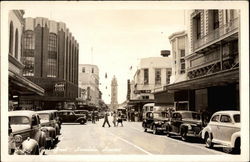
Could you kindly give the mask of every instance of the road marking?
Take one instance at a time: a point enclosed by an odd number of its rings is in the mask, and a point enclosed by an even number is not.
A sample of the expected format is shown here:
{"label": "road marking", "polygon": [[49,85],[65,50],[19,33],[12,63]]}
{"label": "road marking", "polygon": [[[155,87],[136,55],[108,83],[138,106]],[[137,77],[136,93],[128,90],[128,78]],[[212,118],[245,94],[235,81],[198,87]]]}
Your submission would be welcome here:
{"label": "road marking", "polygon": [[145,153],[149,155],[153,155],[152,154],[138,146],[122,138],[118,136],[113,133],[109,132],[105,130],[107,132],[112,135],[125,142],[140,150]]}
{"label": "road marking", "polygon": [[160,138],[164,138],[180,143],[185,144],[189,146],[198,148],[199,149],[203,149],[201,150],[212,152],[218,154],[222,153],[223,154],[227,154],[222,152],[221,152],[209,149],[204,146],[204,147],[199,146],[189,143],[187,143],[183,141],[173,139],[170,137],[163,136],[159,136]]}

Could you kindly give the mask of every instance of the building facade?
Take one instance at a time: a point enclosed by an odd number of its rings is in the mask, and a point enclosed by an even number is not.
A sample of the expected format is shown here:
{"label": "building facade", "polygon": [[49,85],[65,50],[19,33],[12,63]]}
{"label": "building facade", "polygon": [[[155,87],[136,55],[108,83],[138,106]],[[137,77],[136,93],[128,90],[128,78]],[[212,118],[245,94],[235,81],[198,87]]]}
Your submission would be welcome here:
{"label": "building facade", "polygon": [[172,73],[171,62],[171,58],[167,57],[150,57],[148,58],[144,58],[140,60],[140,64],[138,69],[136,72],[132,81],[130,81],[130,96],[128,104],[128,108],[129,108],[128,112],[132,114],[138,114],[138,119],[141,120],[142,114],[142,108],[144,104],[148,103],[155,102],[155,93],[153,92],[161,90],[166,85],[170,83],[170,78]]}
{"label": "building facade", "polygon": [[9,18],[8,22],[9,28],[9,55],[8,53],[9,59],[9,110],[22,109],[21,105],[20,104],[20,96],[25,96],[29,95],[42,96],[44,95],[44,89],[41,87],[22,76],[23,74],[23,70],[25,66],[23,62],[22,61],[22,42],[24,23],[24,17],[23,19],[24,11],[22,10],[12,10],[10,11],[9,12]]}
{"label": "building facade", "polygon": [[117,101],[118,93],[118,89],[117,89],[118,87],[117,80],[115,76],[114,76],[111,82],[111,102],[110,107],[112,111],[113,109],[113,111],[117,109],[118,107],[118,99]]}
{"label": "building facade", "polygon": [[80,64],[79,67],[79,86],[82,90],[82,94],[81,98],[83,99],[83,105],[95,107],[99,107],[100,106],[99,103],[101,99],[101,93],[99,89],[99,70],[98,66],[89,64]]}
{"label": "building facade", "polygon": [[189,25],[188,37],[189,41],[189,51],[185,57],[186,63],[187,80],[171,84],[165,87],[168,91],[175,91],[175,101],[182,102],[184,103],[176,106],[176,110],[194,110],[200,112],[208,112],[211,114],[220,110],[239,110],[239,58],[240,54],[238,49],[239,45],[240,14],[239,10],[222,10],[191,10],[188,15],[190,20]]}
{"label": "building facade", "polygon": [[74,102],[78,95],[78,66],[79,50],[79,46],[73,35],[70,32],[65,23],[61,22],[57,22],[46,18],[39,17],[35,18],[25,18],[25,23],[24,28],[23,39],[22,60],[25,66],[23,70],[23,76],[42,87],[45,89],[45,97],[29,96],[23,96],[21,101],[24,106],[33,105],[40,108],[45,109],[57,108],[60,109],[65,107],[66,102]]}

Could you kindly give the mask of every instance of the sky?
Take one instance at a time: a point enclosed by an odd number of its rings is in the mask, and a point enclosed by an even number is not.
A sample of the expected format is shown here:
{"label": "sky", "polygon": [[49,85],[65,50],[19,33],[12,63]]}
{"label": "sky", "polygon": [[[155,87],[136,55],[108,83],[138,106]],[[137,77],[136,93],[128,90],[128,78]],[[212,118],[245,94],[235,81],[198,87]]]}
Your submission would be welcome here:
{"label": "sky", "polygon": [[[100,5],[96,8],[87,6],[72,5],[69,7],[56,6],[50,7],[37,6],[24,8],[25,12],[24,17],[45,17],[51,20],[60,21],[64,22],[79,44],[79,64],[94,64],[99,67],[100,87],[99,87],[103,94],[102,97],[106,104],[110,104],[111,86],[111,81],[114,75],[116,76],[118,84],[118,103],[122,103],[126,100],[127,90],[127,80],[132,78],[139,64],[140,58],[151,57],[161,57],[160,52],[162,50],[171,50],[171,46],[168,38],[172,33],[184,30],[185,21],[184,20],[184,10],[158,9],[152,9],[148,8],[144,9],[140,9],[129,7],[120,9],[114,8],[104,8]],[[105,73],[107,73],[108,78],[105,78]]]}

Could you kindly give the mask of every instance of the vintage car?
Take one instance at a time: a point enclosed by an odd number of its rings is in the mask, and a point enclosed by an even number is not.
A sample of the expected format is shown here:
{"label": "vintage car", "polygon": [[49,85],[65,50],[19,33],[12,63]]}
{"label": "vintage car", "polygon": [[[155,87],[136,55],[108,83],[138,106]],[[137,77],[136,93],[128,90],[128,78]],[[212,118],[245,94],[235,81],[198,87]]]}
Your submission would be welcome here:
{"label": "vintage car", "polygon": [[59,113],[58,114],[62,121],[62,123],[76,123],[85,124],[87,122],[87,118],[85,114],[77,113],[74,112],[74,110],[61,110],[57,112]]}
{"label": "vintage car", "polygon": [[214,144],[218,144],[223,146],[223,150],[228,153],[233,152],[239,153],[240,151],[241,139],[240,128],[241,130],[240,123],[240,111],[219,111],[215,113],[211,117],[210,121],[207,126],[203,129],[202,134],[202,140],[203,138],[206,144],[206,147],[211,148],[212,148]]}
{"label": "vintage car", "polygon": [[47,147],[54,147],[55,144],[58,140],[58,138],[60,134],[60,128],[56,114],[57,110],[46,110],[42,111],[36,111],[36,112],[39,116],[41,124],[41,130],[45,132],[46,134],[46,139]]}
{"label": "vintage car", "polygon": [[22,110],[18,111],[10,111],[8,115],[9,117],[9,153],[12,154],[23,155],[28,154],[33,154],[37,155],[42,153],[43,155],[46,144],[46,136],[44,132],[39,129],[41,129],[39,116],[33,111],[27,111]]}
{"label": "vintage car", "polygon": [[156,134],[165,132],[166,128],[165,125],[164,127],[165,122],[169,121],[169,116],[167,112],[165,111],[148,111],[150,112],[146,112],[145,118],[143,120],[142,125],[144,129],[145,132],[149,129],[153,131],[153,134]]}
{"label": "vintage car", "polygon": [[202,129],[202,125],[201,116],[199,113],[192,111],[176,111],[172,113],[172,118],[171,116],[170,121],[165,124],[166,130],[166,134],[167,136],[171,136],[173,134],[179,136],[181,136],[181,139],[184,140],[184,141],[188,139],[186,138],[191,136],[194,137],[200,137]]}

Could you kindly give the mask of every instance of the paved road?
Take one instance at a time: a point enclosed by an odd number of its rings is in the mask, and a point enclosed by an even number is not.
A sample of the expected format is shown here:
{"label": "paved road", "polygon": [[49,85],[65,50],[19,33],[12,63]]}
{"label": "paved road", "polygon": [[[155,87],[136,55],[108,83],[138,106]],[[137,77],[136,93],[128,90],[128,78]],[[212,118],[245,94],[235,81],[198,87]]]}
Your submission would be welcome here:
{"label": "paved road", "polygon": [[204,147],[204,144],[197,140],[186,142],[181,141],[179,137],[172,137],[170,138],[163,135],[154,135],[150,132],[144,132],[140,122],[124,122],[124,126],[115,127],[111,126],[110,128],[106,125],[105,129],[102,127],[103,119],[102,119],[94,125],[90,122],[84,125],[76,124],[63,124],[62,126],[60,140],[55,148],[50,150],[46,150],[46,154],[50,155],[57,154],[63,155],[64,154],[79,154],[83,155],[92,154],[111,154],[126,155],[131,154],[146,155],[144,154],[153,155],[183,155],[187,154],[192,155],[203,155],[214,154],[212,155],[221,154],[225,154],[218,149],[216,150],[209,149]]}

